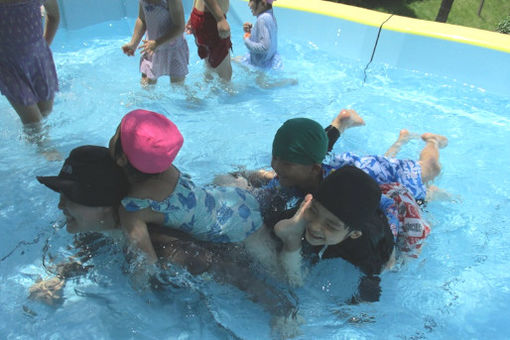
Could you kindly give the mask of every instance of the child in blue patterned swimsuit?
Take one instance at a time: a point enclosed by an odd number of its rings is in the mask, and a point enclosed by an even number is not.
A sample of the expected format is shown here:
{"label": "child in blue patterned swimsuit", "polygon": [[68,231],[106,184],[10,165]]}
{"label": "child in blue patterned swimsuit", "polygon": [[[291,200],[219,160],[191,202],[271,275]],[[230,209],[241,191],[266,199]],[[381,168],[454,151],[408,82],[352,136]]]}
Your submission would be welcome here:
{"label": "child in blue patterned swimsuit", "polygon": [[115,134],[110,141],[110,151],[117,164],[122,167],[129,181],[128,197],[123,198],[119,212],[121,225],[133,245],[143,251],[150,262],[156,262],[156,256],[147,231],[147,223],[153,223],[178,229],[192,235],[196,239],[215,242],[241,242],[261,227],[262,221],[257,201],[251,194],[239,188],[229,187],[198,187],[191,181],[190,177],[180,172],[172,163],[183,143],[183,138],[176,126],[163,115],[145,110],[134,110],[124,116]]}

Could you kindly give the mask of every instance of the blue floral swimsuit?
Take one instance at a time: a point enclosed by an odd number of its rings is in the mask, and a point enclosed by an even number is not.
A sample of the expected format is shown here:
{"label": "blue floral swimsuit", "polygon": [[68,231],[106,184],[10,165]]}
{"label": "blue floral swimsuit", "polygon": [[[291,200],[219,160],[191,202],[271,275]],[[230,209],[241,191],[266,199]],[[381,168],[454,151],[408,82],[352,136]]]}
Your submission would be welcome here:
{"label": "blue floral swimsuit", "polygon": [[171,195],[162,201],[129,197],[124,198],[121,203],[127,211],[138,211],[149,207],[154,211],[164,214],[164,225],[183,231],[200,240],[223,243],[236,242],[242,241],[262,226],[262,220],[258,202],[249,192],[235,187],[225,187],[213,186],[199,187],[194,184],[189,176],[181,173],[175,189]]}

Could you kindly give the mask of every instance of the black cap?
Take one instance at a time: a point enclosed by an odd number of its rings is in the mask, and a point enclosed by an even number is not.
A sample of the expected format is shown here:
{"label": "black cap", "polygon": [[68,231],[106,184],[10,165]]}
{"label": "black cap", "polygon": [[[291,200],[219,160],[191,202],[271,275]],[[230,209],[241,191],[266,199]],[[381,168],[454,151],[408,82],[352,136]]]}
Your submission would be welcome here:
{"label": "black cap", "polygon": [[363,171],[353,166],[345,166],[329,174],[320,187],[316,196],[317,200],[326,208],[343,222],[352,228],[359,227],[375,215],[378,208],[381,197],[381,191],[376,181]]}
{"label": "black cap", "polygon": [[128,187],[126,179],[120,167],[117,166],[111,157],[107,148],[103,147],[86,145],[73,149],[64,164],[58,176],[38,176],[37,180],[51,189],[57,192],[62,192],[72,201],[87,206],[95,207],[104,206],[112,206],[118,204],[125,195]]}

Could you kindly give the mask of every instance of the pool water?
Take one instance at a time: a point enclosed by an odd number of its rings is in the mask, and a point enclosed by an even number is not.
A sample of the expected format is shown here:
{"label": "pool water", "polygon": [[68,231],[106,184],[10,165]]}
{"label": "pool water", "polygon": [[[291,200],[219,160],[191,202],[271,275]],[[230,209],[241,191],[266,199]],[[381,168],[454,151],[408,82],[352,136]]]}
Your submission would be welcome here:
{"label": "pool water", "polygon": [[[198,183],[209,183],[215,175],[243,167],[250,169],[268,167],[270,163],[272,138],[278,127],[290,117],[310,117],[327,126],[341,108],[355,108],[365,120],[366,126],[348,130],[334,147],[335,152],[349,151],[364,154],[383,154],[404,127],[415,133],[434,132],[449,137],[449,146],[441,151],[442,174],[434,183],[451,194],[453,200],[429,202],[423,214],[433,227],[420,257],[399,269],[382,274],[382,294],[380,302],[353,306],[345,303],[354,291],[360,273],[350,265],[339,259],[324,261],[313,267],[304,286],[291,291],[297,302],[303,322],[298,338],[347,339],[507,338],[506,325],[510,318],[509,221],[506,211],[510,211],[510,154],[508,144],[510,140],[509,98],[489,93],[471,84],[463,84],[441,76],[372,64],[364,74],[365,65],[355,60],[325,54],[313,42],[295,36],[279,37],[279,50],[285,66],[276,77],[297,79],[298,85],[271,89],[260,88],[256,83],[256,74],[235,64],[232,86],[226,88],[216,81],[206,83],[203,79],[203,62],[198,59],[192,37],[187,37],[190,50],[190,73],[183,88],[172,88],[167,77],[160,78],[155,90],[144,90],[139,86],[138,57],[123,56],[120,48],[131,36],[134,19],[107,22],[75,31],[60,30],[52,46],[60,81],[60,91],[56,97],[54,111],[45,122],[51,144],[65,156],[74,148],[84,144],[106,145],[124,114],[137,107],[162,112],[178,125],[186,141],[175,162],[179,169],[192,175]],[[132,289],[124,272],[122,254],[116,245],[102,249],[93,260],[94,268],[86,275],[70,279],[64,290],[64,304],[57,308],[28,300],[28,289],[39,276],[48,277],[43,265],[53,258],[56,263],[73,254],[72,237],[66,233],[62,216],[57,208],[58,196],[36,181],[35,176],[57,174],[62,162],[49,162],[22,138],[22,127],[16,115],[2,96],[0,106],[3,118],[0,133],[0,189],[4,194],[0,201],[0,225],[4,235],[0,242],[0,338],[11,339],[130,339],[257,339],[270,337],[270,315],[235,288],[203,278],[192,278],[178,270],[173,274],[183,287],[170,289],[164,293],[139,293]],[[234,55],[245,54],[240,23],[232,22]],[[402,149],[399,157],[416,159],[424,143],[414,139]]]}

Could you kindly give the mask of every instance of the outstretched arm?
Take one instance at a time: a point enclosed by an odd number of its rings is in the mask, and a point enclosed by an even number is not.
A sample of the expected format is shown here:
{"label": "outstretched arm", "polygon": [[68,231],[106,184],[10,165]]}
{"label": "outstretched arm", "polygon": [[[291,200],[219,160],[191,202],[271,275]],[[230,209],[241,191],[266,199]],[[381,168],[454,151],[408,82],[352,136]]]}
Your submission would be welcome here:
{"label": "outstretched arm", "polygon": [[139,4],[139,13],[138,17],[135,22],[134,32],[133,33],[132,38],[130,42],[122,46],[122,49],[125,54],[129,56],[133,56],[135,52],[137,47],[142,39],[145,33],[146,29],[145,18],[142,6],[143,5]]}
{"label": "outstretched arm", "polygon": [[264,186],[276,176],[275,172],[262,169],[257,170],[243,170],[230,173],[222,175],[218,175],[213,179],[213,184],[221,186],[234,186],[243,188],[247,190],[250,186],[256,188]]}
{"label": "outstretched arm", "polygon": [[[62,294],[63,289],[68,278],[69,278],[87,273],[91,266],[84,265],[82,262],[74,257],[70,257],[68,262],[61,263],[51,267],[51,271],[55,276],[42,280],[43,279],[36,280],[38,281],[29,288],[29,297],[30,299],[46,303],[47,305],[54,306],[59,304],[63,301]],[[88,260],[88,255],[84,261]]]}
{"label": "outstretched arm", "polygon": [[45,21],[45,27],[43,36],[49,46],[51,44],[56,34],[59,25],[60,19],[60,14],[58,5],[57,0],[47,0],[44,5],[45,10],[46,14]]}

